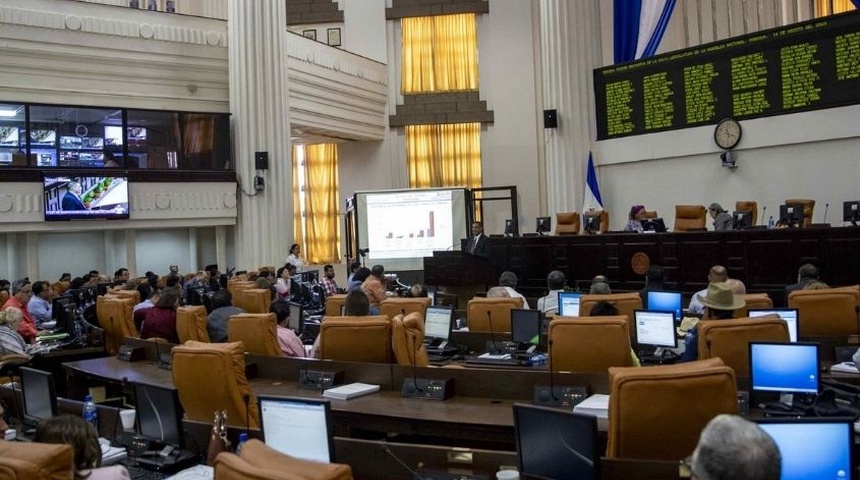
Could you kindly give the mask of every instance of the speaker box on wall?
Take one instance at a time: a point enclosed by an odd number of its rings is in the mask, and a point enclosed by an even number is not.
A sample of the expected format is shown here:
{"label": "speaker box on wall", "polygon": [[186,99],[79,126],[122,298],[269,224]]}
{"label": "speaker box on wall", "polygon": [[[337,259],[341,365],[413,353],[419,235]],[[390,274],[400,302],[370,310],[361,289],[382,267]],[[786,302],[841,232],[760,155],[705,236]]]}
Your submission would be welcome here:
{"label": "speaker box on wall", "polygon": [[268,152],[255,152],[255,170],[266,170],[269,168],[268,161]]}
{"label": "speaker box on wall", "polygon": [[557,128],[557,113],[556,109],[552,109],[543,111],[544,121],[544,128]]}

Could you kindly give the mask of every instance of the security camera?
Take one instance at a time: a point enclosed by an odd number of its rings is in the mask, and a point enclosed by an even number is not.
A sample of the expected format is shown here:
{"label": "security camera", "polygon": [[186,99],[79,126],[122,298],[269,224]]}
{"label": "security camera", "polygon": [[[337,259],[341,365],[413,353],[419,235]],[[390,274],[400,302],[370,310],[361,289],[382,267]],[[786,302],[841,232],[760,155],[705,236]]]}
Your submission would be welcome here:
{"label": "security camera", "polygon": [[734,154],[731,150],[723,152],[720,156],[723,168],[724,167],[733,169],[738,167],[737,160]]}

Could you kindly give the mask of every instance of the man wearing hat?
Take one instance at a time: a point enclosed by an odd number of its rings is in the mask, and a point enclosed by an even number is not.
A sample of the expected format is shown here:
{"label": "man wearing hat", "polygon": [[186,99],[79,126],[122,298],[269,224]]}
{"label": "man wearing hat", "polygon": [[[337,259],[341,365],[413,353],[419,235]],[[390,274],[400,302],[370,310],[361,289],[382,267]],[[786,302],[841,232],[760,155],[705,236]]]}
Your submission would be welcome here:
{"label": "man wearing hat", "polygon": [[[745,306],[746,304],[742,296],[734,294],[730,286],[725,282],[720,283],[712,283],[708,285],[706,296],[699,294],[695,295],[704,307],[703,320],[717,320],[732,319],[734,315],[734,311]],[[685,350],[681,361],[692,361],[697,360],[698,354],[698,338],[697,325],[686,331],[685,340]]]}

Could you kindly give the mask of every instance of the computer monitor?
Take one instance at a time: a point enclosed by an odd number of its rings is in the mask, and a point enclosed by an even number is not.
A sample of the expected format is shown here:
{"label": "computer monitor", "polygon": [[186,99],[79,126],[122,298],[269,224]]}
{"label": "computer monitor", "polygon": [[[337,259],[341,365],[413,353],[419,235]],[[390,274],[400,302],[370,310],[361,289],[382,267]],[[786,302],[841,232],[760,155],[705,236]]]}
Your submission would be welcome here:
{"label": "computer monitor", "polygon": [[798,309],[782,308],[774,308],[772,309],[750,309],[748,312],[750,317],[754,318],[774,314],[779,315],[787,324],[791,342],[798,342],[798,335],[799,313]]}
{"label": "computer monitor", "polygon": [[854,431],[851,418],[813,418],[791,419],[781,418],[779,419],[761,419],[757,421],[759,425],[775,442],[781,457],[781,480],[831,479],[848,480],[855,479],[852,456]]}
{"label": "computer monitor", "polygon": [[595,416],[580,414],[558,409],[520,404],[513,404],[518,470],[528,478],[539,478],[551,480],[597,480],[600,476],[600,458],[601,452],[598,446],[597,420]]}
{"label": "computer monitor", "polygon": [[512,341],[522,344],[540,345],[541,313],[539,310],[525,309],[511,309],[510,314]]}
{"label": "computer monitor", "polygon": [[541,234],[546,233],[551,231],[551,217],[537,217],[536,222],[536,233]]}
{"label": "computer monitor", "polygon": [[667,231],[664,220],[661,218],[655,218],[651,219],[645,219],[641,220],[641,224],[644,232],[648,232],[663,233]]}
{"label": "computer monitor", "polygon": [[202,286],[197,286],[186,289],[186,304],[198,306],[199,305],[203,305],[203,297],[205,294],[205,288]]}
{"label": "computer monitor", "polygon": [[300,280],[299,281],[308,283],[315,284],[319,282],[319,270],[304,270],[306,271],[297,272],[296,275]]}
{"label": "computer monitor", "polygon": [[843,204],[843,222],[849,222],[856,226],[860,220],[860,200],[856,200],[854,201],[845,201]]}
{"label": "computer monitor", "polygon": [[136,416],[139,434],[146,438],[158,441],[164,444],[182,447],[182,423],[183,411],[178,394],[178,390],[164,387],[133,382]]}
{"label": "computer monitor", "polygon": [[793,227],[799,227],[803,226],[804,219],[804,215],[803,211],[804,209],[803,205],[797,204],[784,204],[780,206],[780,212],[779,223]]}
{"label": "computer monitor", "polygon": [[504,235],[507,236],[514,236],[516,232],[516,221],[513,219],[506,219],[505,222]]}
{"label": "computer monitor", "polygon": [[819,345],[815,343],[765,343],[751,342],[749,345],[750,387],[753,392],[773,392],[791,394],[817,394],[819,390]]}
{"label": "computer monitor", "polygon": [[289,310],[290,312],[288,320],[288,328],[292,330],[297,333],[301,333],[304,324],[303,317],[303,307],[301,304],[293,302],[289,302]]}
{"label": "computer monitor", "polygon": [[39,421],[57,415],[57,406],[55,401],[56,395],[54,386],[53,377],[51,373],[27,367],[21,367],[20,369],[23,403],[24,424],[31,426],[37,425]]}
{"label": "computer monitor", "polygon": [[599,232],[600,228],[600,216],[584,216],[585,221],[584,226],[584,231],[590,233],[594,233]]}
{"label": "computer monitor", "polygon": [[447,306],[428,306],[425,315],[425,336],[431,339],[436,339],[446,341],[450,338],[450,334],[452,326],[454,313],[453,307]]}
{"label": "computer monitor", "polygon": [[330,403],[325,400],[260,395],[258,399],[262,434],[266,445],[282,453],[301,459],[326,463],[334,462],[333,423],[331,417]]}
{"label": "computer monitor", "polygon": [[733,229],[737,230],[750,228],[752,225],[752,216],[750,211],[734,211],[732,215],[733,217]]}
{"label": "computer monitor", "polygon": [[636,339],[639,346],[648,346],[673,348],[677,347],[674,315],[673,311],[634,310]]}
{"label": "computer monitor", "polygon": [[654,311],[672,311],[675,316],[675,320],[678,321],[682,318],[682,294],[679,292],[657,291],[648,291],[646,298],[646,309]]}
{"label": "computer monitor", "polygon": [[563,291],[558,293],[558,308],[557,312],[559,316],[578,317],[580,309],[580,293],[574,292]]}

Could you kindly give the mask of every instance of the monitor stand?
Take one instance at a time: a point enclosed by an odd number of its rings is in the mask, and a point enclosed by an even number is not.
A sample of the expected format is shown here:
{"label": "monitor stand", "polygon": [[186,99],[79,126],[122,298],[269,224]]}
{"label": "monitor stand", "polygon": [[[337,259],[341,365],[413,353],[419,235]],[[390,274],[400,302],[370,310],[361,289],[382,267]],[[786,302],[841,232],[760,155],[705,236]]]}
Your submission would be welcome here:
{"label": "monitor stand", "polygon": [[786,405],[793,406],[794,404],[794,396],[793,394],[781,393],[779,399],[779,403],[785,404]]}

